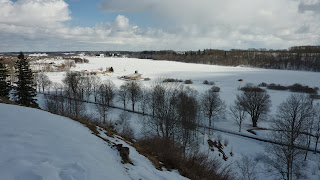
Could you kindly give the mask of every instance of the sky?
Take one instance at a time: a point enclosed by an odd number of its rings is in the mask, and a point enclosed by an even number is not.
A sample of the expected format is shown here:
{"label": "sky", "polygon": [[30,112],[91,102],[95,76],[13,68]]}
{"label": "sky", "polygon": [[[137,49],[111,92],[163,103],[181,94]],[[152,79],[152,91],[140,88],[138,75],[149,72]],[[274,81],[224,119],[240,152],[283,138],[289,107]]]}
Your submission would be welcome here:
{"label": "sky", "polygon": [[298,45],[320,45],[320,0],[193,0],[0,0],[0,52],[27,51],[108,51],[127,50],[131,51],[154,50],[175,50],[179,51],[205,49],[246,49],[251,48],[284,49]]}

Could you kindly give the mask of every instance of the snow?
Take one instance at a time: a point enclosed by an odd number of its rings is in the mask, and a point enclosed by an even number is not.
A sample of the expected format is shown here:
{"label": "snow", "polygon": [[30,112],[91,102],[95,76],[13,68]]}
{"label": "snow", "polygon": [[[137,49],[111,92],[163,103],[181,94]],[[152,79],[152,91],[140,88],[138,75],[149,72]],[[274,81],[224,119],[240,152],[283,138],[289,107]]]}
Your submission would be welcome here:
{"label": "snow", "polygon": [[[298,83],[312,87],[320,87],[320,73],[303,71],[281,70],[264,69],[247,67],[231,67],[199,64],[185,63],[162,60],[164,61],[129,58],[107,58],[85,57],[90,60],[88,64],[78,64],[70,70],[78,71],[85,70],[89,71],[107,67],[113,67],[114,73],[106,75],[98,75],[103,80],[111,79],[118,88],[125,82],[118,78],[137,71],[142,74],[142,78],[150,78],[150,81],[139,80],[144,87],[150,87],[161,78],[170,78],[186,80],[191,79],[194,83],[187,85],[202,93],[213,86],[203,84],[203,80],[213,81],[215,85],[221,88],[220,97],[225,101],[227,106],[233,104],[237,94],[242,93],[237,89],[247,83],[252,83],[257,85],[263,82],[270,84],[271,83],[286,85],[290,85]],[[213,131],[210,137],[206,134],[198,138],[203,139],[204,144],[200,144],[200,151],[208,153],[210,157],[217,157],[219,154],[217,150],[213,152],[210,150],[207,142],[208,138],[213,140],[218,138],[220,134],[223,140],[227,140],[229,145],[224,150],[229,157],[225,164],[235,164],[234,162],[241,159],[241,155],[247,155],[258,161],[260,168],[266,165],[263,161],[259,160],[259,154],[264,153],[264,149],[265,143],[239,136]],[[314,180],[320,179],[320,159],[319,154],[315,155],[309,152],[309,156],[306,166],[306,172],[309,176],[308,178]],[[272,104],[269,120],[276,113],[278,105],[292,94],[288,91],[280,91],[265,89],[271,98]],[[215,119],[214,126],[219,129],[234,132],[238,132],[238,126],[227,114],[226,118]],[[242,124],[242,134],[263,139],[268,139],[270,136],[270,131],[262,130],[254,130],[257,134],[256,136],[246,131],[253,128],[248,117]],[[143,136],[141,132],[142,126],[141,119],[143,119],[140,115],[132,114],[130,119],[130,123],[135,132],[135,136],[139,138]],[[48,73],[49,78],[53,81],[61,83],[65,73],[59,72]],[[117,109],[109,109],[108,116],[110,120],[116,120],[122,111]],[[261,179],[265,179],[270,180],[275,179],[275,176],[270,176],[261,170],[259,175]],[[270,124],[268,121],[258,121],[258,127],[269,128]],[[94,106],[87,104],[87,112],[94,114]],[[129,168],[128,173],[136,179],[138,172],[134,171]],[[123,107],[119,102],[114,102],[116,106]],[[138,167],[149,167],[148,163]],[[227,154],[231,152],[235,155],[233,157]],[[135,151],[130,149],[135,157]],[[40,102],[44,102],[40,96]],[[237,81],[242,78],[244,81]]]}
{"label": "snow", "polygon": [[[263,82],[270,84],[273,83],[284,85],[290,85],[298,83],[312,87],[320,87],[320,73],[314,72],[283,70],[278,70],[244,67],[240,66],[236,67],[211,65],[187,63],[161,60],[140,59],[130,58],[108,58],[84,57],[90,61],[84,64],[76,64],[76,67],[70,69],[74,71],[79,71],[86,70],[91,71],[102,68],[113,67],[114,73],[106,75],[100,74],[102,81],[107,79],[112,80],[115,85],[119,88],[125,81],[119,78],[133,73],[137,71],[142,74],[142,78],[150,78],[150,81],[139,80],[144,87],[149,87],[162,78],[170,78],[186,80],[191,79],[194,83],[186,85],[196,89],[200,94],[213,86],[203,84],[204,80],[212,81],[221,89],[220,96],[222,100],[226,102],[227,107],[233,104],[237,94],[242,93],[238,88],[245,85],[247,83],[252,83],[257,85]],[[290,96],[291,92],[285,91],[267,90],[267,91],[271,98],[272,104],[270,115],[275,115],[277,108],[286,98]],[[233,126],[234,122],[227,114],[227,118],[222,120],[216,120],[215,125],[222,128],[237,131],[237,126]],[[54,82],[62,83],[65,73],[63,72],[52,72],[47,73],[50,79]],[[258,126],[269,128],[269,123],[267,122],[259,121]],[[250,122],[248,118],[243,124],[244,127],[250,127]],[[239,79],[243,79],[243,81],[238,81]],[[118,102],[118,106],[122,106]]]}
{"label": "snow", "polygon": [[136,152],[134,148],[128,145],[131,153],[130,156],[135,165],[123,165],[118,152],[96,136],[92,134],[90,130],[79,123],[67,118],[49,113],[41,110],[5,104],[0,104],[0,112],[2,115],[0,118],[0,171],[1,179],[12,180],[42,180],[40,179],[65,180],[110,179],[111,180],[140,179],[187,179],[174,172],[164,171],[160,171],[154,168],[149,160]]}
{"label": "snow", "polygon": [[29,54],[30,57],[45,57],[49,55],[45,53],[35,53],[33,54]]}

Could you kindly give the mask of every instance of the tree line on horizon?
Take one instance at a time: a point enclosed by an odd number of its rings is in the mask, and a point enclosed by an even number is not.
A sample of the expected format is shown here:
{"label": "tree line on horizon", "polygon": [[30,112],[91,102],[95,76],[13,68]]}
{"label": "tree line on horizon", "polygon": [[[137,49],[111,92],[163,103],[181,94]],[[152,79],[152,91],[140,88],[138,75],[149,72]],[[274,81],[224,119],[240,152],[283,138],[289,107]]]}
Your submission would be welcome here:
{"label": "tree line on horizon", "polygon": [[146,59],[163,60],[176,61],[188,63],[210,64],[213,65],[238,66],[241,65],[261,68],[274,69],[299,70],[309,71],[320,72],[320,46],[295,46],[285,50],[277,50],[255,49],[253,48],[245,50],[239,49],[224,50],[214,49],[207,49],[195,51],[176,52],[172,50],[154,51],[128,52],[129,56],[135,58]]}

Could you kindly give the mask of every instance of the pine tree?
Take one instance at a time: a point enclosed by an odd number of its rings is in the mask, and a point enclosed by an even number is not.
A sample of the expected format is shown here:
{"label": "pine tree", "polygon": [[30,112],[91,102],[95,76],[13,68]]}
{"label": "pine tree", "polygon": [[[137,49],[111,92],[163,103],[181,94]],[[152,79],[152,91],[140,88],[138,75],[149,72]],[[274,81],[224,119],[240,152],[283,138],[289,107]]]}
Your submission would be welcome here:
{"label": "pine tree", "polygon": [[36,88],[33,79],[33,75],[28,63],[24,56],[22,52],[19,53],[18,59],[16,63],[16,71],[17,79],[16,86],[17,84],[16,90],[14,94],[16,102],[22,105],[34,107],[38,107],[38,104],[36,103],[36,99],[33,98],[36,96]]}
{"label": "pine tree", "polygon": [[1,62],[2,60],[1,58],[0,60],[0,97],[4,97],[8,99],[9,99],[10,85],[8,81],[7,80],[8,75],[9,77],[8,73],[8,70],[5,65]]}

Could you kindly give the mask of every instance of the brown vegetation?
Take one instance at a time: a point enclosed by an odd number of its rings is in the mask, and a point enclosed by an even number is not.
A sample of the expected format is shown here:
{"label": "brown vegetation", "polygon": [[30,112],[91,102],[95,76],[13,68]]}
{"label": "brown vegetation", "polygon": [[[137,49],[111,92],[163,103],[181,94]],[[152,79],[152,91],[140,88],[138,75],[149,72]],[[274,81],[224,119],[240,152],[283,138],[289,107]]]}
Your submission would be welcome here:
{"label": "brown vegetation", "polygon": [[220,162],[216,159],[208,159],[207,155],[198,152],[194,152],[187,155],[186,156],[182,147],[176,144],[174,144],[172,140],[155,137],[139,141],[139,146],[143,148],[145,153],[151,154],[153,156],[158,158],[162,162],[164,167],[168,169],[179,169],[180,174],[191,179],[206,179],[223,180],[232,179],[231,171],[229,167],[223,168]]}

